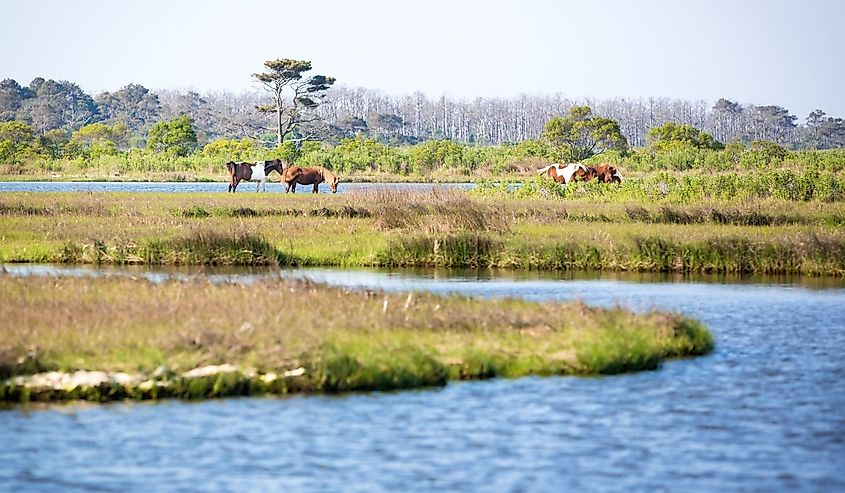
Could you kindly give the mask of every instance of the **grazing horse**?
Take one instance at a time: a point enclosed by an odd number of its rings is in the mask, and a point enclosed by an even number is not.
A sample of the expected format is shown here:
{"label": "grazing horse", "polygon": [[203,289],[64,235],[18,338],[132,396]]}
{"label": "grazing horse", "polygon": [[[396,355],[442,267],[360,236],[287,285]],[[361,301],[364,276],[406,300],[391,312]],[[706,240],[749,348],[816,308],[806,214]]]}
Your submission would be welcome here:
{"label": "grazing horse", "polygon": [[579,179],[589,181],[595,176],[595,172],[593,168],[577,163],[572,163],[565,166],[557,164],[552,164],[538,170],[539,174],[548,176],[558,183],[567,184],[574,180]]}
{"label": "grazing horse", "polygon": [[266,183],[269,172],[276,171],[282,176],[284,172],[284,168],[280,159],[274,159],[273,160],[261,161],[254,163],[237,163],[230,161],[226,165],[230,175],[229,191],[234,193],[241,180],[258,182],[256,192],[258,192],[260,187],[262,191],[266,191]]}
{"label": "grazing horse", "polygon": [[323,167],[306,167],[290,166],[284,172],[281,180],[287,184],[286,192],[295,192],[296,184],[307,185],[313,184],[313,193],[318,193],[318,188],[319,184],[325,181],[329,184],[332,193],[336,193],[339,181],[339,177],[331,171]]}
{"label": "grazing horse", "polygon": [[596,177],[600,181],[604,183],[622,183],[622,176],[615,167],[609,164],[603,164],[594,168],[594,172]]}

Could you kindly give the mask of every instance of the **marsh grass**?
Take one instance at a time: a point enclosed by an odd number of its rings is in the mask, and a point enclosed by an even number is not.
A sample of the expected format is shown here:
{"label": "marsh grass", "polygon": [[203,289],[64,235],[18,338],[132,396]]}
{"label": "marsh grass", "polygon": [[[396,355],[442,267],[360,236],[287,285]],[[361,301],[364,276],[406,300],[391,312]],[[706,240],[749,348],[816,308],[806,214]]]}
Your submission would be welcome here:
{"label": "marsh grass", "polygon": [[433,233],[451,233],[461,231],[472,231],[507,232],[510,228],[508,218],[500,209],[472,199],[464,192],[436,188],[429,192],[386,190],[359,193],[351,198],[371,210],[377,230],[394,230],[399,229],[418,232]]}
{"label": "marsh grass", "polygon": [[174,216],[188,218],[227,217],[235,218],[252,217],[303,217],[307,216],[314,217],[364,218],[372,215],[370,211],[364,208],[358,208],[346,205],[336,208],[321,207],[314,209],[302,209],[290,208],[280,209],[276,208],[268,209],[257,209],[250,207],[216,207],[209,209],[199,206],[193,206],[172,211]]}
{"label": "marsh grass", "polygon": [[592,203],[577,201],[475,197],[460,191],[436,190],[431,192],[397,191],[324,196],[268,194],[233,197],[225,194],[80,194],[74,193],[4,194],[0,226],[0,262],[24,262],[194,264],[483,267],[533,269],[666,271],[708,273],[845,275],[845,234],[840,227],[845,217],[845,204],[797,203],[775,201],[670,205]]}
{"label": "marsh grass", "polygon": [[578,240],[525,244],[501,252],[491,266],[526,268],[548,270],[610,270],[664,272],[751,274],[792,274],[845,276],[845,241],[839,237],[824,237],[811,232],[804,232],[790,237],[782,237],[777,240],[731,236],[715,236],[702,238],[636,234],[605,243],[590,243]]}
{"label": "marsh grass", "polygon": [[[69,371],[80,370],[125,371],[153,375],[157,368],[167,368],[169,386],[140,389],[117,386],[53,391],[37,395],[8,381],[0,386],[1,400],[42,400],[80,398],[95,400],[173,397],[192,398],[269,393],[380,390],[442,385],[449,379],[476,379],[533,375],[591,375],[655,369],[667,358],[708,353],[714,346],[709,332],[695,321],[677,314],[656,312],[639,314],[620,308],[600,309],[579,302],[537,303],[509,299],[480,300],[456,296],[348,290],[289,280],[265,281],[250,285],[212,284],[203,278],[158,284],[124,278],[17,278],[0,274],[0,314],[0,380],[47,370]],[[181,373],[206,364],[237,364],[243,371],[194,379],[180,378]],[[255,376],[302,367],[305,374],[269,382]]]}
{"label": "marsh grass", "polygon": [[686,242],[674,241],[652,236],[635,238],[636,250],[630,255],[638,270],[695,272],[700,273],[730,273],[791,274],[800,273],[817,275],[823,273],[842,276],[845,272],[845,242],[817,236],[812,233],[783,242],[773,243],[752,241],[746,238],[714,238],[699,242]]}
{"label": "marsh grass", "polygon": [[379,263],[384,266],[401,267],[411,266],[430,267],[451,267],[474,268],[489,267],[495,265],[495,257],[504,249],[501,241],[493,240],[485,235],[471,232],[461,232],[456,234],[438,235],[412,235],[402,236],[390,243],[387,249],[380,258]]}
{"label": "marsh grass", "polygon": [[0,199],[0,217],[47,216],[61,218],[88,217],[145,217],[165,221],[172,218],[198,219],[213,218],[259,218],[312,217],[373,218],[383,230],[416,229],[423,220],[412,216],[425,216],[425,221],[444,222],[448,231],[465,230],[508,231],[515,223],[574,222],[636,222],[678,224],[790,225],[845,225],[845,204],[787,202],[776,200],[720,202],[708,200],[698,204],[646,203],[641,202],[605,203],[535,198],[520,199],[478,196],[455,190],[436,189],[429,192],[399,190],[360,192],[331,196],[269,194],[232,196],[221,193],[150,193],[140,194],[114,193],[97,194],[73,192],[5,193]]}
{"label": "marsh grass", "polygon": [[162,239],[152,238],[143,240],[139,243],[129,242],[108,243],[101,240],[95,240],[85,243],[65,242],[56,258],[63,263],[97,263],[173,265],[273,265],[288,264],[292,262],[291,258],[278,250],[263,237],[244,230],[233,229],[227,232],[221,232],[207,229],[197,228],[187,234],[172,238]]}
{"label": "marsh grass", "polygon": [[285,255],[279,251],[262,236],[246,231],[238,230],[223,232],[204,229],[198,229],[187,235],[167,240],[149,240],[140,245],[137,253],[147,264],[190,265],[276,265],[286,262]]}
{"label": "marsh grass", "polygon": [[0,215],[15,216],[38,216],[53,217],[74,215],[79,216],[110,216],[115,215],[100,201],[94,201],[94,203],[67,205],[57,203],[35,206],[22,203],[7,204],[0,201]]}
{"label": "marsh grass", "polygon": [[656,209],[648,209],[640,205],[627,205],[625,212],[631,221],[656,224],[721,224],[751,226],[795,225],[840,225],[845,224],[845,215],[838,213],[821,215],[798,212],[769,212],[761,210],[756,206],[732,207],[675,207],[667,205],[663,205]]}

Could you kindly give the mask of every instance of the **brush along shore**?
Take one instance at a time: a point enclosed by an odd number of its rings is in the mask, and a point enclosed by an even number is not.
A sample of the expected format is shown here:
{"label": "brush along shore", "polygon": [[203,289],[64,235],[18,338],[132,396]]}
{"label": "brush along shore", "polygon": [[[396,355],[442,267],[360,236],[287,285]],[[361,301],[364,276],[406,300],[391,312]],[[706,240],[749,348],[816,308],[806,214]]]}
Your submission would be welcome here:
{"label": "brush along shore", "polygon": [[814,204],[773,201],[742,203],[707,202],[689,205],[600,203],[551,199],[525,199],[473,196],[464,192],[439,190],[428,192],[391,191],[329,196],[262,194],[173,194],[7,193],[0,198],[0,262],[36,262],[201,265],[252,265],[486,267],[553,270],[599,270],[750,274],[845,275],[845,203]]}
{"label": "brush along shore", "polygon": [[698,322],[678,314],[653,311],[642,315],[623,308],[595,308],[580,302],[538,303],[512,299],[486,300],[421,293],[389,293],[341,289],[302,281],[276,280],[247,285],[211,283],[204,279],[158,283],[128,278],[20,278],[0,274],[0,401],[20,402],[77,399],[100,401],[120,399],[197,398],[248,395],[400,389],[444,385],[448,380],[537,375],[597,375],[656,369],[668,358],[704,355],[713,349],[711,333]]}

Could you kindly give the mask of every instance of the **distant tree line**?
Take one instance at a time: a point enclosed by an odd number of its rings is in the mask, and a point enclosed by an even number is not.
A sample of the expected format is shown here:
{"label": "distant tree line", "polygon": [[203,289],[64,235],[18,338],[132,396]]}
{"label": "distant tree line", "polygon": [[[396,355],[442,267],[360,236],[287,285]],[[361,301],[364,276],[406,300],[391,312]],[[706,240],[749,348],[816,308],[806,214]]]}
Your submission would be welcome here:
{"label": "distant tree line", "polygon": [[707,102],[668,98],[584,100],[576,101],[558,94],[551,96],[520,96],[513,98],[478,98],[471,101],[457,100],[446,97],[431,99],[418,92],[411,95],[390,96],[371,89],[337,87],[330,91],[331,104],[319,109],[329,123],[340,129],[351,129],[400,141],[407,140],[448,139],[465,143],[498,144],[538,138],[549,120],[569,113],[573,107],[589,106],[595,115],[617,121],[631,148],[647,145],[649,130],[668,122],[691,126],[709,133],[719,142],[741,141],[747,143],[760,140],[768,140],[794,149],[805,148],[821,149],[845,147],[845,120],[828,116],[821,110],[812,111],[803,124],[784,107],[745,105],[722,98],[710,107]]}
{"label": "distant tree line", "polygon": [[[521,96],[513,98],[479,98],[469,101],[443,97],[432,99],[419,92],[410,95],[392,96],[377,90],[331,86],[332,79],[326,77],[322,86],[327,103],[313,109],[323,119],[319,126],[303,123],[298,133],[334,143],[359,135],[389,144],[412,144],[427,140],[451,140],[465,144],[493,145],[521,142],[540,138],[548,121],[584,106],[591,108],[593,117],[613,120],[631,148],[649,144],[649,131],[668,122],[704,131],[721,143],[767,140],[792,149],[820,149],[845,147],[845,120],[829,116],[822,109],[811,112],[802,123],[784,107],[747,105],[721,98],[711,106],[706,102],[667,98],[586,100],[576,101],[558,94],[553,96]],[[270,143],[278,140],[278,111],[268,114],[255,109],[267,108],[265,97],[258,91],[237,94],[222,92],[202,94],[192,91],[152,91],[138,84],[130,84],[114,92],[103,92],[92,97],[72,82],[49,80],[38,77],[26,87],[11,79],[0,81],[0,122],[20,121],[29,125],[37,136],[47,136],[47,142],[72,138],[73,132],[95,123],[117,128],[118,135],[108,139],[118,146],[145,147],[157,122],[171,122],[182,116],[189,116],[198,147],[218,138],[240,139],[247,137]]]}

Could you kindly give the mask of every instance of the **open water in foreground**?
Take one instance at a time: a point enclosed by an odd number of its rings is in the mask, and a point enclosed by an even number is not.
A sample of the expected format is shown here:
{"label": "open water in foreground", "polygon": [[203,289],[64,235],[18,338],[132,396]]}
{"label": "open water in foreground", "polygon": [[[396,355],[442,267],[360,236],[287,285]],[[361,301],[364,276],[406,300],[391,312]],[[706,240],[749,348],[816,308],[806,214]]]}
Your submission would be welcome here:
{"label": "open water in foreground", "polygon": [[[766,278],[734,283],[623,276],[576,278],[518,274],[352,271],[321,269],[289,271],[282,274],[359,287],[457,292],[478,296],[513,296],[542,301],[579,298],[593,304],[677,310],[699,318],[714,331],[717,351],[706,357],[668,362],[658,371],[599,378],[551,377],[448,384],[445,388],[398,392],[276,398],[239,398],[192,403],[175,401],[97,405],[74,404],[0,411],[0,491],[127,492],[184,491],[845,491],[845,290],[842,283],[788,282]],[[53,275],[55,267],[7,267],[13,275]],[[252,271],[216,275],[246,282],[269,274]],[[75,269],[71,275],[102,275],[101,270]]]}

